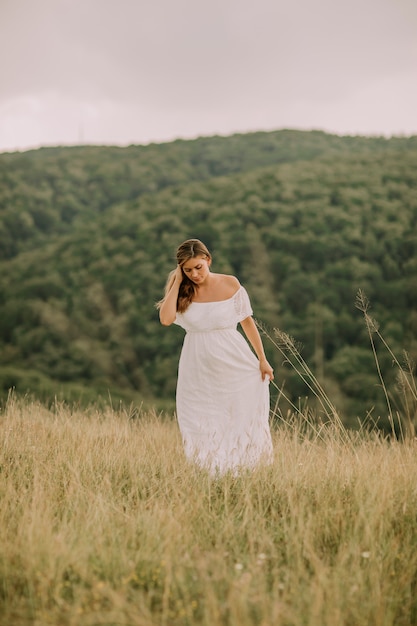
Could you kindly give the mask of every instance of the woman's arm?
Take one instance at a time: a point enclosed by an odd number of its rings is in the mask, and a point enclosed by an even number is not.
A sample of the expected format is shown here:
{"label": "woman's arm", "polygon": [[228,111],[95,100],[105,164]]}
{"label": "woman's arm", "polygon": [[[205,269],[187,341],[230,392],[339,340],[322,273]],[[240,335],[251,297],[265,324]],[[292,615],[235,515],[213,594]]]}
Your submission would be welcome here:
{"label": "woman's arm", "polygon": [[183,275],[181,267],[179,265],[173,273],[173,282],[159,309],[159,316],[162,325],[169,326],[176,320],[177,304],[179,289],[183,279]]}
{"label": "woman's arm", "polygon": [[242,327],[260,362],[260,369],[263,381],[267,375],[272,381],[274,378],[273,369],[266,359],[262,342],[259,332],[252,317],[248,317],[240,322]]}

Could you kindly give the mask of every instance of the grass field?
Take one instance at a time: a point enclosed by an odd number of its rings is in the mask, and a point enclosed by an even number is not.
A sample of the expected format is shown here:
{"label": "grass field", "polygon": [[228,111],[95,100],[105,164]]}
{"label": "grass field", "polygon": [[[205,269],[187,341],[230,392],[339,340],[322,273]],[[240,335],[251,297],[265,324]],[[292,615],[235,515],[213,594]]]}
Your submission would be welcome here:
{"label": "grass field", "polygon": [[361,432],[346,438],[340,429],[323,429],[318,437],[303,435],[295,420],[274,430],[275,463],[250,473],[214,479],[185,462],[176,422],[168,417],[113,410],[77,410],[58,405],[49,410],[36,403],[11,399],[0,417],[1,438],[0,485],[0,624],[6,626],[34,625],[87,626],[194,626],[304,626],[409,626],[417,622],[417,442],[411,438],[403,444]]}

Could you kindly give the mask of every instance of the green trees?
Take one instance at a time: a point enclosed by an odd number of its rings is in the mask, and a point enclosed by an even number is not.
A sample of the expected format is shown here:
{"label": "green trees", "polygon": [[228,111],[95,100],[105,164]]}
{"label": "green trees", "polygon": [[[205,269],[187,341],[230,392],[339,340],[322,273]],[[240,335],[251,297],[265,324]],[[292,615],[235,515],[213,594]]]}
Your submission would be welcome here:
{"label": "green trees", "polygon": [[[64,393],[74,398],[69,386],[99,394],[108,388],[120,397],[153,401],[161,406],[173,400],[182,330],[161,328],[154,304],[161,296],[167,273],[173,267],[176,244],[189,237],[199,237],[207,243],[214,255],[214,271],[235,273],[251,294],[255,317],[270,327],[280,327],[303,344],[303,355],[337,394],[348,422],[372,406],[383,416],[384,406],[378,390],[361,317],[353,305],[359,287],[370,297],[376,316],[396,350],[406,348],[417,359],[417,326],[412,312],[417,308],[417,194],[417,147],[414,138],[389,140],[333,137],[320,133],[284,131],[123,149],[109,148],[58,148],[17,155],[0,155],[0,384],[5,395],[13,380],[20,391],[37,391],[36,380],[42,380],[42,389],[63,386]],[[285,383],[286,393],[297,397],[303,392],[299,382],[277,359],[278,384]],[[384,365],[388,378],[393,375],[388,360]]]}

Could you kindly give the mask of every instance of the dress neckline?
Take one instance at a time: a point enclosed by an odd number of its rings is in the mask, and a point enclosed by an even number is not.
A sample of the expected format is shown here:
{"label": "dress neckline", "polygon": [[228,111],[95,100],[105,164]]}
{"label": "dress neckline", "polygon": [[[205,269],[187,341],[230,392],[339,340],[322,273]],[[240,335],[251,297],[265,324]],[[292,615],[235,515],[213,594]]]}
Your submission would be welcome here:
{"label": "dress neckline", "polygon": [[218,303],[227,302],[233,299],[242,288],[242,285],[240,285],[236,292],[230,297],[222,300],[210,301],[205,301],[201,302],[192,300],[191,304],[209,304]]}

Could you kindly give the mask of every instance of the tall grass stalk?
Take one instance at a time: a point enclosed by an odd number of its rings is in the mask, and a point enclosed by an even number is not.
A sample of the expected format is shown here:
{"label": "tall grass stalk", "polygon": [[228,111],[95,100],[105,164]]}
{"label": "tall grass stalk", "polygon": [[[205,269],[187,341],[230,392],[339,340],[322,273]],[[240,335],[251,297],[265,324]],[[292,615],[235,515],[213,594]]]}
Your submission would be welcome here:
{"label": "tall grass stalk", "polygon": [[[284,361],[288,363],[296,372],[307,388],[311,391],[318,401],[326,418],[330,423],[337,427],[339,434],[346,435],[348,440],[346,431],[338,411],[331,401],[322,385],[316,377],[307,363],[302,356],[300,351],[297,346],[295,340],[286,333],[275,327],[273,331],[274,337],[261,322],[256,321],[257,326],[260,331],[272,344],[280,354],[284,357]],[[304,419],[308,420],[311,428],[315,428],[313,422],[306,411],[299,408],[273,383],[290,405],[293,410]]]}
{"label": "tall grass stalk", "polygon": [[358,290],[356,301],[356,307],[363,313],[365,324],[369,338],[379,379],[381,384],[386,401],[388,412],[388,416],[393,434],[396,435],[395,424],[389,390],[386,385],[382,374],[377,351],[373,336],[376,335],[390,355],[393,363],[398,367],[397,388],[401,394],[405,411],[402,413],[396,412],[397,422],[402,438],[404,438],[404,434],[403,423],[406,427],[406,432],[408,436],[415,437],[416,432],[417,406],[417,392],[416,379],[414,373],[415,365],[406,351],[403,351],[403,356],[404,362],[402,365],[392,350],[380,331],[378,322],[369,314],[370,304],[369,300],[363,290]]}
{"label": "tall grass stalk", "polygon": [[0,626],[58,625],[65,626],[395,626],[417,623],[417,458],[415,441],[393,442],[362,431],[338,437],[329,429],[320,431],[320,436],[302,436],[302,422],[296,417],[273,432],[275,458],[272,465],[215,480],[185,461],[176,421],[153,414],[94,409],[80,411],[57,404],[48,410],[40,404],[11,398],[0,418],[1,453],[0,460]]}

